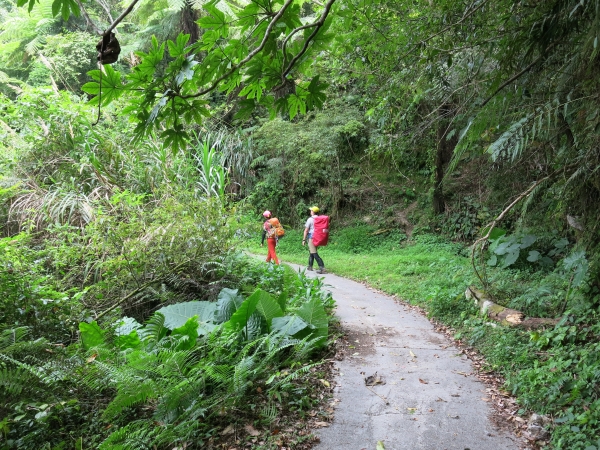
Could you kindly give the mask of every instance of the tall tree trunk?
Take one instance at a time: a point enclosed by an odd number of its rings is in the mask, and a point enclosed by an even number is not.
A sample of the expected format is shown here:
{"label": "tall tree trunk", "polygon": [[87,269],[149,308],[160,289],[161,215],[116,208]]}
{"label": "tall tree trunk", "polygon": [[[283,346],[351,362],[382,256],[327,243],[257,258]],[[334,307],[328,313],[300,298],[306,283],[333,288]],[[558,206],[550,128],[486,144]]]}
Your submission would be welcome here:
{"label": "tall tree trunk", "polygon": [[451,117],[454,113],[453,108],[451,104],[445,103],[439,108],[439,119],[437,129],[437,142],[435,162],[435,173],[433,199],[433,209],[436,214],[442,214],[445,210],[445,200],[442,183],[444,175],[444,168],[451,158],[457,143],[456,133],[451,139],[447,139]]}
{"label": "tall tree trunk", "polygon": [[198,41],[200,36],[200,31],[196,21],[199,17],[198,11],[192,8],[191,4],[188,1],[181,11],[181,26],[183,33],[191,35],[187,45],[192,45]]}

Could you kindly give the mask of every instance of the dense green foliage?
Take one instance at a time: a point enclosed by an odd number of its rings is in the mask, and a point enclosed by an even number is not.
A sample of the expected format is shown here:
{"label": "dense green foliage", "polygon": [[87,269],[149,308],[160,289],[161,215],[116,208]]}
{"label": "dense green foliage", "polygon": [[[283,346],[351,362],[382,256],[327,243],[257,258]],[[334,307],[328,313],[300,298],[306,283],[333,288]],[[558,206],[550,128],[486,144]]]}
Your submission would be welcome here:
{"label": "dense green foliage", "polygon": [[[307,0],[210,1],[134,0],[127,6],[113,0],[4,0],[0,4],[0,310],[2,388],[11,395],[0,420],[1,430],[19,448],[39,448],[41,442],[78,447],[97,446],[106,439],[148,447],[210,439],[214,430],[193,427],[187,419],[195,414],[219,417],[213,395],[224,391],[227,405],[239,405],[249,392],[202,371],[216,362],[242,370],[246,357],[266,358],[264,364],[250,367],[246,381],[262,380],[286,365],[309,364],[309,358],[292,352],[315,347],[305,335],[286,348],[276,330],[301,327],[300,302],[290,290],[309,282],[244,262],[233,249],[241,243],[258,252],[260,211],[270,208],[288,230],[278,249],[284,258],[304,263],[307,251],[299,244],[307,207],[316,204],[333,217],[331,243],[323,252],[327,267],[427,306],[432,315],[449,323],[487,355],[491,367],[502,371],[525,411],[546,412],[555,417],[554,448],[598,448],[598,307],[600,303],[600,188],[598,76],[600,11],[597,0],[512,1]],[[222,315],[203,317],[212,306],[197,310],[201,321],[160,328],[159,309],[204,300],[216,305],[222,288],[239,289],[250,315],[249,299],[258,287],[275,296],[279,310],[263,298],[250,328]],[[469,283],[481,284],[496,301],[531,316],[561,319],[556,329],[527,333],[490,327],[459,297]],[[179,409],[167,402],[174,388],[187,389],[170,369],[181,362],[189,373],[186,386],[207,388],[206,397]],[[101,33],[115,30],[122,51],[117,63],[97,68],[95,47]],[[137,379],[140,361],[148,361],[155,374],[138,398],[118,404]],[[303,302],[329,304],[315,285]],[[124,316],[135,335],[121,336],[117,331]],[[486,234],[473,255],[463,246]],[[103,427],[112,420],[123,426],[121,435]],[[15,370],[32,386],[12,384]],[[150,431],[152,419],[162,424]]]}
{"label": "dense green foliage", "polygon": [[240,161],[232,151],[247,146],[238,136],[208,133],[183,150],[173,152],[152,138],[131,145],[132,131],[124,117],[116,117],[112,125],[94,129],[87,118],[85,106],[75,96],[42,88],[27,88],[16,103],[2,97],[6,138],[3,142],[0,214],[3,236],[0,240],[0,372],[2,448],[169,448],[178,444],[202,449],[229,425],[243,429],[249,422],[262,429],[280,415],[302,414],[317,402],[311,395],[311,378],[318,376],[319,356],[329,338],[328,324],[333,302],[318,280],[309,280],[291,270],[252,262],[233,248],[236,235],[245,232],[235,219],[235,206],[228,201],[231,180],[243,173],[225,169]]}
{"label": "dense green foliage", "polygon": [[[295,389],[294,381],[307,373],[311,366],[304,364],[313,350],[324,345],[328,334],[327,310],[333,307],[332,297],[322,294],[319,280],[308,280],[288,269],[252,266],[240,259],[236,271],[243,267],[246,278],[237,282],[257,284],[271,290],[273,295],[260,288],[246,299],[236,290],[224,288],[219,294],[217,302],[197,301],[172,304],[156,311],[143,326],[130,316],[109,322],[102,329],[96,321],[79,323],[81,343],[67,347],[57,347],[43,338],[31,341],[27,326],[3,331],[0,348],[3,370],[0,375],[0,383],[6,403],[3,407],[5,434],[4,448],[54,448],[58,446],[108,448],[120,445],[124,448],[164,448],[177,442],[192,448],[204,448],[203,439],[208,439],[218,416],[233,410],[245,409],[246,399],[257,385],[265,386],[265,397],[281,401],[281,393]],[[272,401],[264,406],[278,410]],[[289,368],[283,374],[279,368]]]}

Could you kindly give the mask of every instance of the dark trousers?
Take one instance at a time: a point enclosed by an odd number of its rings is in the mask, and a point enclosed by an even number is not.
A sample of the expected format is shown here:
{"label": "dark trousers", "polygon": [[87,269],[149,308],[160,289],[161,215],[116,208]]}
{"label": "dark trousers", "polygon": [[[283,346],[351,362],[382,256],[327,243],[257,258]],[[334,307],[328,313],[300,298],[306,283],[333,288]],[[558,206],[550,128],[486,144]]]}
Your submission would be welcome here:
{"label": "dark trousers", "polygon": [[311,253],[309,254],[308,267],[312,269],[314,262],[314,260],[316,260],[319,267],[320,268],[324,268],[324,263],[322,259],[318,254],[319,253]]}

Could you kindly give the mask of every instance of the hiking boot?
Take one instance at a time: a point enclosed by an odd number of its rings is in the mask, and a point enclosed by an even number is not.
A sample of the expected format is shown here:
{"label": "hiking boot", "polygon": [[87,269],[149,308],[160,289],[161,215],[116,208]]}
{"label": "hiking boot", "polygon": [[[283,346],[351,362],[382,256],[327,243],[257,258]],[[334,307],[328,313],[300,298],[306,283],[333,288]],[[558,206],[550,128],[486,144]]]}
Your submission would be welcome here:
{"label": "hiking boot", "polygon": [[306,270],[309,271],[313,271],[314,269],[313,268],[309,266],[309,268],[308,266]]}
{"label": "hiking boot", "polygon": [[327,273],[324,267],[319,268],[316,272],[316,273],[320,274],[324,274]]}

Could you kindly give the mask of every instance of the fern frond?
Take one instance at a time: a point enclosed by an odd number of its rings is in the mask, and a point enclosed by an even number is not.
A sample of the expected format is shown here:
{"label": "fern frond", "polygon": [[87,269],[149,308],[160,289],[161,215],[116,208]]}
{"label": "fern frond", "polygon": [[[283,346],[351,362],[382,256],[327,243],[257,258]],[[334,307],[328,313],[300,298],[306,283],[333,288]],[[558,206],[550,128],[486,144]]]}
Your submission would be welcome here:
{"label": "fern frond", "polygon": [[165,323],[165,316],[159,313],[154,313],[147,322],[145,327],[139,330],[140,339],[148,345],[153,347],[157,345],[161,339],[165,336],[168,330],[164,325]]}
{"label": "fern frond", "polygon": [[269,422],[273,422],[277,417],[278,413],[278,410],[275,403],[271,402],[270,402],[262,408],[260,412],[261,416],[266,420]]}
{"label": "fern frond", "polygon": [[19,368],[15,369],[6,369],[0,370],[0,391],[4,391],[8,396],[15,396],[20,394],[30,386],[32,380],[29,372],[26,371]]}
{"label": "fern frond", "polygon": [[0,353],[0,359],[13,365],[32,375],[36,378],[40,380],[45,379],[46,374],[38,367],[32,366],[28,364],[24,363],[4,354]]}
{"label": "fern frond", "polygon": [[30,330],[28,327],[18,327],[15,328],[4,330],[0,334],[0,351],[6,351],[16,343],[24,341],[26,337],[28,337]]}
{"label": "fern frond", "polygon": [[167,0],[168,5],[169,9],[170,9],[174,11],[181,11],[186,6],[187,2],[187,0]]}
{"label": "fern frond", "polygon": [[511,125],[508,130],[503,133],[499,138],[488,147],[487,152],[491,154],[492,160],[496,161],[505,156],[507,152],[510,152],[507,157],[513,161],[520,155],[524,147],[523,139],[524,131],[524,126],[528,123],[532,116],[528,115]]}
{"label": "fern frond", "polygon": [[294,371],[290,371],[288,375],[280,379],[275,383],[271,387],[269,390],[273,390],[291,382],[310,372],[312,368],[317,367],[323,363],[321,362],[317,362],[312,364],[308,364]]}
{"label": "fern frond", "polygon": [[218,384],[225,384],[229,382],[232,378],[234,374],[234,368],[229,365],[212,365],[212,364],[204,367],[205,372],[207,376],[213,383]]}
{"label": "fern frond", "polygon": [[110,420],[116,417],[127,409],[145,402],[149,399],[157,397],[161,391],[153,380],[139,378],[128,380],[129,383],[119,386],[117,395],[102,414],[105,419]]}
{"label": "fern frond", "polygon": [[246,388],[250,379],[256,362],[254,357],[245,357],[237,364],[234,369],[233,384],[233,391],[239,394],[245,391]]}
{"label": "fern frond", "polygon": [[114,432],[106,439],[102,442],[98,448],[100,450],[113,450],[117,449],[128,450],[145,450],[153,448],[152,444],[158,433],[159,435],[159,429],[151,422],[142,420],[138,420],[128,424]]}

